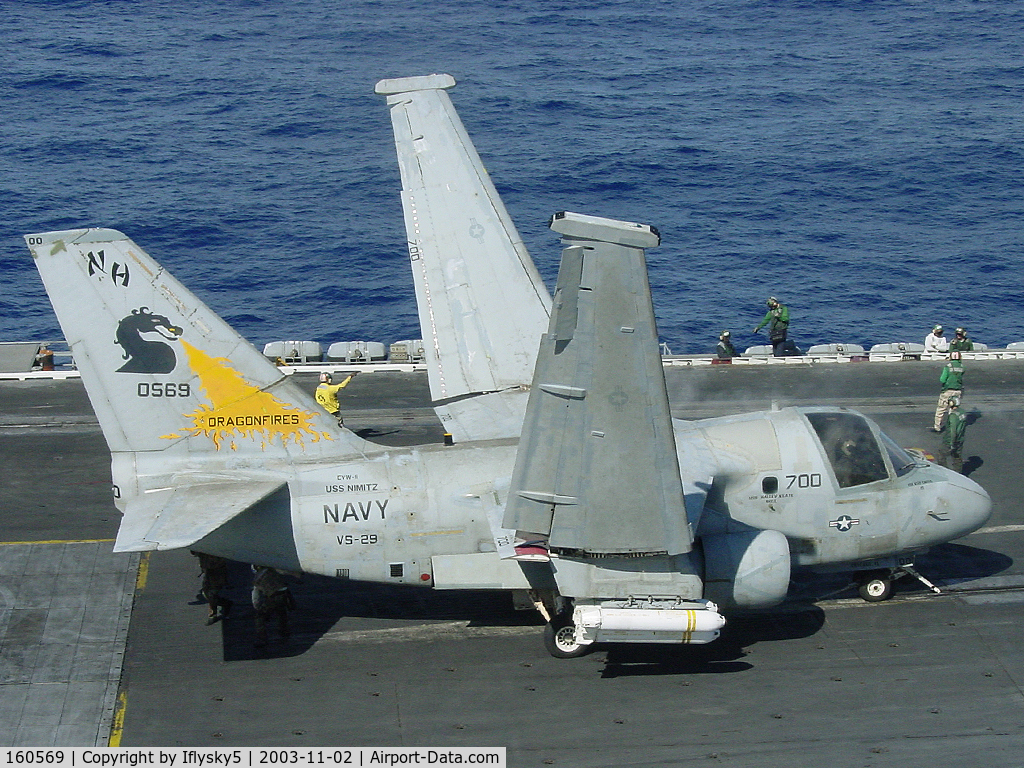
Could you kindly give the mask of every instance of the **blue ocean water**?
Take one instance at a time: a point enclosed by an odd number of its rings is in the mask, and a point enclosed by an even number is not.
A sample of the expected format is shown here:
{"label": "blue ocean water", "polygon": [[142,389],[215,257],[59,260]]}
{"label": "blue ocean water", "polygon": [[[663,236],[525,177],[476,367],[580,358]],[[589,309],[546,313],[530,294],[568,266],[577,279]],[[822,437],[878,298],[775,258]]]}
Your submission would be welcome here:
{"label": "blue ocean water", "polygon": [[675,352],[709,352],[722,328],[732,329],[739,346],[764,342],[750,333],[771,294],[790,306],[797,343],[921,341],[933,323],[967,326],[974,338],[995,347],[1023,338],[1024,232],[1024,5],[1017,0],[639,0],[508,2],[396,0],[224,0],[220,1],[7,0],[0,29],[0,94],[5,124],[0,136],[0,279],[0,340],[54,340],[61,336],[21,234],[64,228],[106,226],[124,231],[258,346],[276,339],[391,340],[419,337],[388,112],[372,87],[378,79],[449,71],[460,82],[451,96],[544,277],[553,286],[560,249],[545,224],[553,211],[570,210],[654,224],[663,232],[663,246],[648,253],[660,334]]}

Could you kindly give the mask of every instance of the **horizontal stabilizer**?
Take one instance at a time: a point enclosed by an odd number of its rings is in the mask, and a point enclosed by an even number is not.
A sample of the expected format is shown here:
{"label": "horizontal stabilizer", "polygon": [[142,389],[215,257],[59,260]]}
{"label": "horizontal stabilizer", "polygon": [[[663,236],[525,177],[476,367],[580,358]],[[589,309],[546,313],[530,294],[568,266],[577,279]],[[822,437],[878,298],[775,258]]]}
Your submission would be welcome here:
{"label": "horizontal stabilizer", "polygon": [[[562,234],[564,244],[549,331],[542,339],[503,523],[505,528],[546,536],[551,550],[567,555],[674,555],[690,552],[692,536],[687,517],[643,248],[659,244],[657,230],[640,225],[566,213],[554,217],[551,227]],[[699,514],[702,498],[694,496],[694,515]]]}
{"label": "horizontal stabilizer", "polygon": [[114,548],[114,552],[175,549],[189,546],[284,486],[284,481],[240,478],[229,481],[177,485],[145,492],[129,500],[126,506]]}

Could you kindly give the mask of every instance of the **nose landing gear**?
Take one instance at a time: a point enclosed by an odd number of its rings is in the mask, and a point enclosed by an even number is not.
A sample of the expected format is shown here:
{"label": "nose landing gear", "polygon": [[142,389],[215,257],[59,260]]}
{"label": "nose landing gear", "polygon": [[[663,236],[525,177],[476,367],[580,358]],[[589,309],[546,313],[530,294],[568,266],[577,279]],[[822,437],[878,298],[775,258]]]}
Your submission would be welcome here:
{"label": "nose landing gear", "polygon": [[892,572],[874,572],[861,577],[858,586],[858,591],[862,599],[868,602],[879,602],[887,600],[892,596],[893,588]]}
{"label": "nose landing gear", "polygon": [[907,575],[914,577],[935,594],[941,594],[941,590],[935,585],[917,572],[913,565],[908,563],[899,567],[882,571],[873,571],[862,574],[859,579],[858,590],[861,597],[868,602],[880,602],[889,599],[892,595],[894,581]]}

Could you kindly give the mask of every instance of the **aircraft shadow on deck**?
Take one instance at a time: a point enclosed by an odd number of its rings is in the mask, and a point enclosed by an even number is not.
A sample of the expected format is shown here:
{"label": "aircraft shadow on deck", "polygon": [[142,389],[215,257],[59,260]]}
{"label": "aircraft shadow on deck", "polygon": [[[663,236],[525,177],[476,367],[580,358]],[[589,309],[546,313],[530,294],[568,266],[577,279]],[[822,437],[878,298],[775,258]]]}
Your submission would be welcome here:
{"label": "aircraft shadow on deck", "polygon": [[[929,552],[916,558],[916,566],[921,573],[931,578],[930,573],[936,577],[932,579],[941,586],[946,585],[955,585],[974,580],[994,576],[1010,568],[1014,564],[1014,559],[1004,554],[981,548],[955,543],[946,543],[932,548]],[[898,583],[904,592],[925,591],[924,586],[915,581],[906,579]]]}
{"label": "aircraft shadow on deck", "polygon": [[[920,574],[940,587],[951,586],[996,575],[1010,568],[1014,561],[1004,554],[981,548],[955,543],[944,543],[915,558],[915,568]],[[798,603],[827,599],[852,598],[857,597],[857,585],[847,572],[828,574],[815,573],[804,569],[794,571],[790,589],[790,601]],[[920,582],[908,575],[894,582],[895,595],[927,594],[929,590]]]}
{"label": "aircraft shadow on deck", "polygon": [[[709,645],[631,645],[597,646],[598,650],[608,650],[602,677],[735,673],[751,669],[752,665],[743,660],[747,648],[758,643],[809,637],[817,633],[825,624],[825,612],[813,602],[828,599],[857,597],[857,587],[848,573],[830,574],[815,574],[808,571],[796,571],[791,588],[791,599],[781,608],[766,612],[731,615],[719,639]],[[995,575],[1008,569],[1013,563],[1012,558],[997,552],[961,544],[945,543],[916,558],[918,572],[942,586],[952,586]],[[896,581],[896,594],[928,594],[924,585],[909,576]]]}
{"label": "aircraft shadow on deck", "polygon": [[[286,579],[298,606],[289,614],[290,638],[281,640],[272,621],[269,627],[269,643],[261,649],[255,646],[254,616],[249,593],[251,574],[247,565],[235,562],[231,568],[231,588],[225,593],[236,602],[228,620],[221,622],[223,659],[229,661],[301,655],[345,619],[369,619],[381,622],[423,622],[468,621],[470,626],[537,626],[539,631],[544,622],[537,612],[515,610],[509,593],[479,590],[438,591],[407,586],[349,582],[313,575]],[[688,674],[716,674],[742,672],[752,667],[743,660],[746,648],[757,643],[801,638],[816,634],[824,624],[825,614],[814,602],[818,600],[856,597],[856,585],[847,573],[817,574],[800,570],[794,573],[790,599],[783,608],[765,612],[731,615],[720,639],[708,645],[597,645],[594,650],[607,652],[603,677]],[[1011,567],[1013,559],[994,551],[948,542],[917,558],[917,570],[942,588],[995,575]],[[926,594],[927,588],[908,576],[896,582],[896,594]]]}
{"label": "aircraft shadow on deck", "polygon": [[825,623],[825,612],[817,606],[806,605],[796,609],[730,615],[720,638],[707,645],[674,645],[632,644],[596,646],[597,650],[607,650],[602,677],[714,674],[738,673],[752,669],[753,665],[743,660],[747,653],[747,648],[758,643],[796,639],[811,636],[818,632]]}
{"label": "aircraft shadow on deck", "polygon": [[[289,614],[290,638],[280,639],[275,622],[268,622],[268,645],[256,648],[254,616],[249,594],[251,574],[246,564],[232,563],[229,589],[224,594],[236,602],[227,620],[221,622],[223,661],[239,661],[272,657],[299,657],[346,619],[367,619],[379,621],[382,628],[391,622],[424,622],[468,621],[469,626],[510,626],[537,627],[538,649],[543,620],[538,612],[515,610],[509,592],[466,590],[437,591],[409,586],[392,586],[369,583],[345,582],[314,575],[285,579],[295,598],[297,608]],[[595,645],[594,652],[607,652],[603,677],[642,675],[715,674],[745,671],[753,666],[743,660],[745,648],[756,643],[810,636],[823,626],[825,613],[815,606],[805,605],[796,610],[732,615],[720,639],[708,645]]]}
{"label": "aircraft shadow on deck", "polygon": [[424,622],[468,621],[470,626],[538,626],[538,641],[543,620],[536,611],[519,611],[514,608],[510,593],[484,590],[452,590],[438,591],[419,587],[344,581],[305,573],[301,578],[284,577],[296,601],[296,607],[289,615],[290,638],[280,639],[275,621],[268,621],[268,644],[261,648],[255,647],[255,624],[249,589],[251,574],[246,564],[234,563],[231,567],[231,588],[224,593],[236,602],[228,619],[221,622],[223,660],[234,661],[272,657],[288,657],[301,655],[345,619],[368,619],[380,621],[376,628],[402,627],[402,623],[388,626],[387,622]]}

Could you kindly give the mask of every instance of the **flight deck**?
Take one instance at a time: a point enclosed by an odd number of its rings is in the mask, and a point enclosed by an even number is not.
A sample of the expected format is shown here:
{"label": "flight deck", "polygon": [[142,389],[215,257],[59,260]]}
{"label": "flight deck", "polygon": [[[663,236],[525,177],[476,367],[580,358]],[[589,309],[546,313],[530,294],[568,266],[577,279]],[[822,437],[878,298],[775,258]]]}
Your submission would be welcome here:
{"label": "flight deck", "polygon": [[[236,603],[227,619],[206,627],[196,561],[186,550],[117,555],[110,553],[120,518],[109,497],[109,455],[79,380],[0,382],[3,541],[0,545],[0,724],[0,742],[10,746],[505,746],[510,766],[739,765],[957,765],[1018,766],[1024,749],[1024,465],[1024,360],[969,361],[963,402],[969,415],[963,471],[990,492],[994,513],[985,528],[918,558],[916,569],[943,590],[936,596],[910,577],[899,580],[893,600],[871,605],[860,600],[848,575],[795,572],[791,601],[772,611],[730,617],[720,640],[705,646],[603,646],[577,660],[554,660],[543,648],[539,614],[515,610],[508,594],[359,584],[312,576],[288,580],[297,602],[289,639],[254,648],[248,567],[236,564],[227,593]],[[929,432],[942,361],[910,361],[877,364],[671,367],[665,369],[673,415],[686,420],[791,405],[838,404],[863,411],[903,446],[937,452],[941,436]],[[430,406],[425,373],[363,373],[341,395],[346,425],[369,440],[393,446],[443,441],[443,431]],[[300,384],[312,392],[316,376],[296,372]]]}

